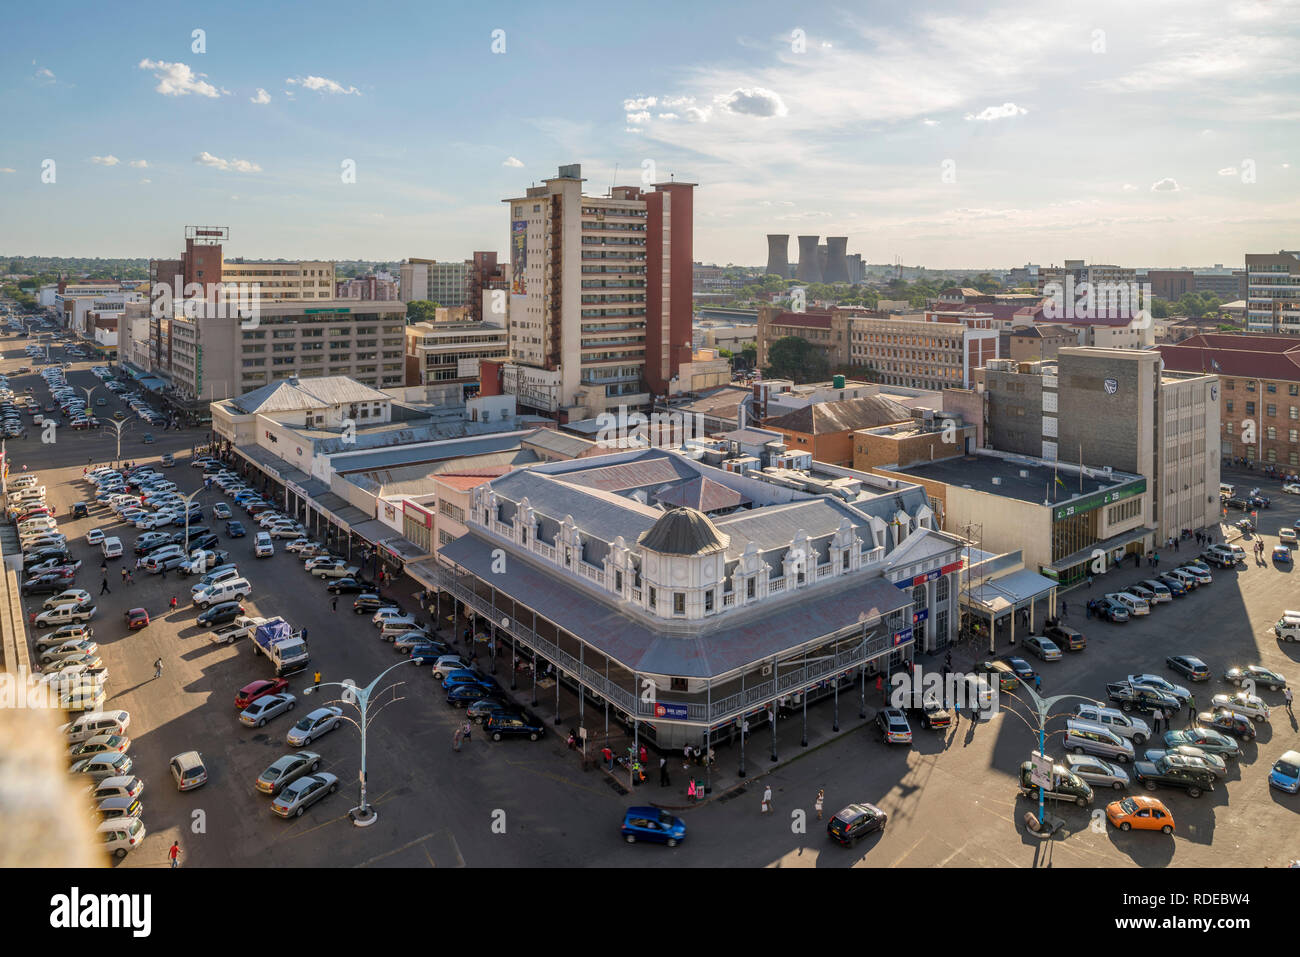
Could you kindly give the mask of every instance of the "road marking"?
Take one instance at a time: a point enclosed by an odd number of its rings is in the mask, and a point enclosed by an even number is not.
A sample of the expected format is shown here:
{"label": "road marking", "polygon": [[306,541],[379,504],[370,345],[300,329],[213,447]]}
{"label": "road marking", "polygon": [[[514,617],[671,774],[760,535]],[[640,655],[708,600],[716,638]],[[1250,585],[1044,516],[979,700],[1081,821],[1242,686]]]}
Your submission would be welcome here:
{"label": "road marking", "polygon": [[925,839],[926,835],[923,834],[901,855],[895,859],[892,863],[888,865],[890,868],[896,867],[914,851]]}
{"label": "road marking", "polygon": [[423,836],[412,840],[396,848],[384,853],[371,858],[359,864],[353,866],[355,867],[365,867],[378,861],[391,856],[418,844],[420,844],[435,836],[439,832],[433,831]]}
{"label": "road marking", "polygon": [[466,865],[465,861],[461,853],[457,842],[453,834],[449,830],[448,836],[457,859],[457,868],[464,868]]}

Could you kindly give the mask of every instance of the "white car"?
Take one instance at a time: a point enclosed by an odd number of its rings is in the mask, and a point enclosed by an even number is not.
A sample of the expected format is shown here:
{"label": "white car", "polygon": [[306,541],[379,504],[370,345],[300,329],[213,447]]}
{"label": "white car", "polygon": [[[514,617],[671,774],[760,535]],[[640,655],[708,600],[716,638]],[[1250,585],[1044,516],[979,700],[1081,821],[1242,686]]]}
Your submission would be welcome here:
{"label": "white car", "polygon": [[1287,483],[1282,486],[1282,490],[1284,493],[1295,494],[1300,494],[1300,483]]}
{"label": "white car", "polygon": [[1270,716],[1270,709],[1259,697],[1245,692],[1240,692],[1231,695],[1225,694],[1215,695],[1211,701],[1212,707],[1226,709],[1245,716],[1256,722],[1263,722],[1268,720]]}
{"label": "white car", "polygon": [[42,606],[43,610],[51,609],[63,604],[78,604],[91,601],[91,596],[89,592],[83,589],[68,589],[46,599]]}
{"label": "white car", "polygon": [[416,622],[414,616],[397,607],[387,606],[378,609],[372,617],[372,623],[378,628],[382,628],[386,625],[408,625],[412,629],[416,627]]}
{"label": "white car", "polygon": [[105,533],[100,529],[92,529],[86,533],[86,540],[87,544],[94,546],[102,544],[105,538]]}
{"label": "white car", "polygon": [[139,847],[148,833],[140,817],[120,817],[101,822],[95,830],[101,847],[107,852],[120,859],[126,856],[128,852]]}
{"label": "white car", "polygon": [[319,547],[320,543],[315,542],[305,538],[298,538],[288,542],[284,547],[287,552],[296,553],[308,548]]}

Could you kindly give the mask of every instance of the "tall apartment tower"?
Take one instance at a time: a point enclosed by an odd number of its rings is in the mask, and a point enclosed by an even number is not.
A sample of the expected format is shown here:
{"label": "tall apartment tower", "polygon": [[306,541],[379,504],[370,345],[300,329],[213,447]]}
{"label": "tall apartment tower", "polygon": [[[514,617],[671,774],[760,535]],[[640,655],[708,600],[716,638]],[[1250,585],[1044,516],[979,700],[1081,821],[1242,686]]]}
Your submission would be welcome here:
{"label": "tall apartment tower", "polygon": [[1300,336],[1300,251],[1281,250],[1276,254],[1245,254],[1247,294],[1246,331]]}
{"label": "tall apartment tower", "polygon": [[693,183],[656,183],[649,192],[633,186],[614,187],[604,198],[584,195],[580,164],[571,164],[520,197],[503,200],[509,206],[511,237],[510,366],[504,371],[504,387],[524,404],[566,418],[589,417],[622,404],[633,408],[647,404],[652,394],[664,394],[682,364],[691,361],[692,324]]}

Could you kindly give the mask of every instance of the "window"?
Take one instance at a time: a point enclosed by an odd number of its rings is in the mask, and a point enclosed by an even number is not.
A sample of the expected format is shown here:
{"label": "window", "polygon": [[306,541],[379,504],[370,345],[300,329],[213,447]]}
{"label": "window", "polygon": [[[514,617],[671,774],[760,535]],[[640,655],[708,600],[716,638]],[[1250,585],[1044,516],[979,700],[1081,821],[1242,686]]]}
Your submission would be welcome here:
{"label": "window", "polygon": [[1271,463],[1276,462],[1277,458],[1277,454],[1276,449],[1270,448],[1266,450],[1266,460]]}
{"label": "window", "polygon": [[705,613],[714,611],[714,590],[710,589],[705,594]]}
{"label": "window", "polygon": [[1288,441],[1292,444],[1296,444],[1300,439],[1300,431],[1291,428],[1288,432]]}
{"label": "window", "polygon": [[655,587],[651,586],[648,590],[648,604],[650,609],[655,610],[657,603],[657,591]]}
{"label": "window", "polygon": [[1234,410],[1234,405],[1232,400],[1227,400],[1225,404],[1226,411],[1231,414]]}
{"label": "window", "polygon": [[1288,389],[1288,394],[1293,397],[1300,395],[1300,385],[1296,384],[1289,384]]}
{"label": "window", "polygon": [[673,594],[673,609],[675,615],[685,614],[685,594],[678,592]]}
{"label": "window", "polygon": [[1254,380],[1248,380],[1246,384],[1246,391],[1253,393],[1256,391],[1256,384]]}
{"label": "window", "polygon": [[1268,404],[1266,407],[1266,414],[1270,417],[1275,417],[1277,413],[1277,408],[1275,404]]}
{"label": "window", "polygon": [[1255,403],[1249,400],[1246,404],[1246,415],[1255,415]]}
{"label": "window", "polygon": [[1225,422],[1225,430],[1226,434],[1230,435],[1234,434],[1234,424],[1231,422]]}
{"label": "window", "polygon": [[1276,428],[1272,426],[1268,426],[1266,429],[1266,437],[1270,440],[1276,440],[1277,434]]}
{"label": "window", "polygon": [[842,570],[848,571],[850,567],[850,563],[851,555],[850,550],[846,548],[842,552]]}
{"label": "window", "polygon": [[755,576],[750,576],[746,582],[746,595],[747,599],[754,599],[756,595],[756,580]]}
{"label": "window", "polygon": [[1235,391],[1235,381],[1231,379],[1225,379],[1224,382],[1225,389],[1229,391]]}
{"label": "window", "polygon": [[1266,383],[1266,392],[1270,394],[1275,394],[1277,390],[1276,383]]}

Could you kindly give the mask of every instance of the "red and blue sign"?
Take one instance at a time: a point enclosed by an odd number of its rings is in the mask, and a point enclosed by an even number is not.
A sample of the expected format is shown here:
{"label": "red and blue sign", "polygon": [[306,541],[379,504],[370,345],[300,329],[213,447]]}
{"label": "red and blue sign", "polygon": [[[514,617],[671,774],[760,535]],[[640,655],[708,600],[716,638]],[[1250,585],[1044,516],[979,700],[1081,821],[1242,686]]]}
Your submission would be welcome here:
{"label": "red and blue sign", "polygon": [[688,719],[688,706],[679,704],[660,703],[656,702],[654,708],[654,713],[656,717],[674,719]]}
{"label": "red and blue sign", "polygon": [[960,570],[963,566],[963,561],[959,560],[939,568],[903,581],[894,582],[896,588],[904,589],[918,586],[937,579],[943,575]]}

